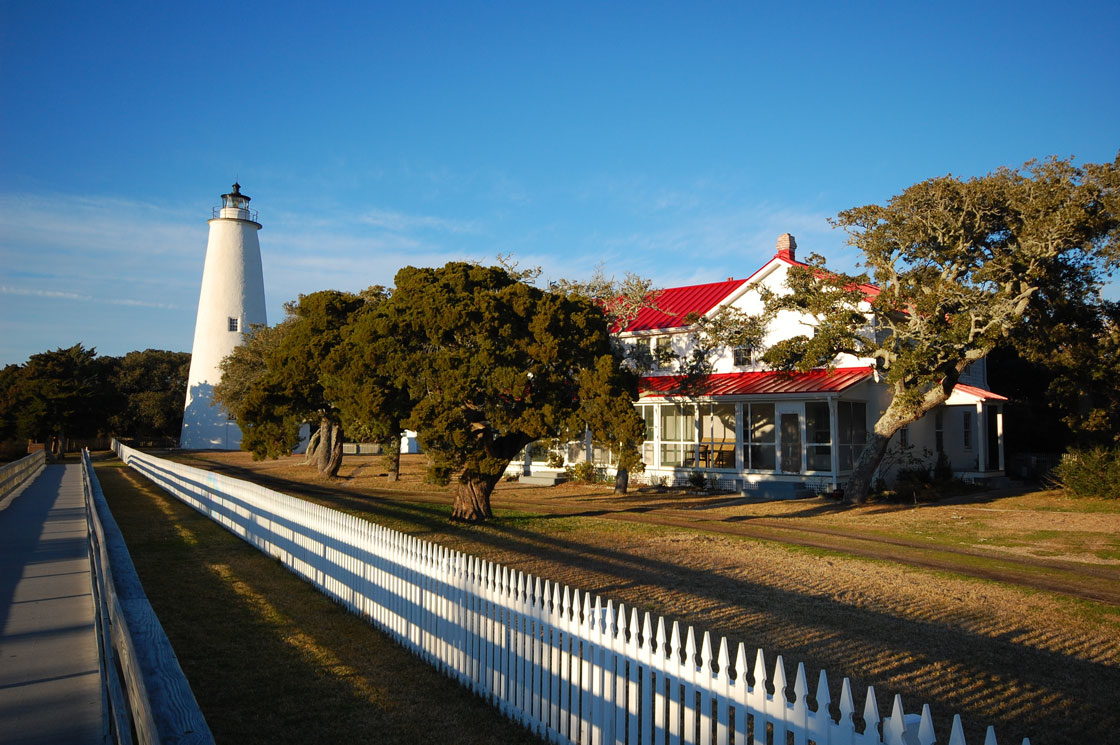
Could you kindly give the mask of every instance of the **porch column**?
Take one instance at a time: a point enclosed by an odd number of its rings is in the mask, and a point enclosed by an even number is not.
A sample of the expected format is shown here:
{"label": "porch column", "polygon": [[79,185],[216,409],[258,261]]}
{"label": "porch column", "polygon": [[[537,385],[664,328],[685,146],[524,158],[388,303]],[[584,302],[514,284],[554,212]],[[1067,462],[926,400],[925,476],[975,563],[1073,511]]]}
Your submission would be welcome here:
{"label": "porch column", "polygon": [[831,443],[830,450],[830,454],[832,478],[832,489],[838,489],[840,484],[839,479],[839,448],[838,407],[838,398],[834,396],[828,399],[828,403],[830,416],[830,437]]}
{"label": "porch column", "polygon": [[988,457],[987,420],[985,414],[984,405],[982,401],[978,401],[975,406],[978,425],[976,428],[978,437],[977,449],[978,459],[978,471],[983,472],[988,471]]}
{"label": "porch column", "polygon": [[997,436],[998,458],[998,467],[1001,472],[1005,472],[1005,455],[1004,442],[1003,419],[1003,405],[996,405],[996,426]]}

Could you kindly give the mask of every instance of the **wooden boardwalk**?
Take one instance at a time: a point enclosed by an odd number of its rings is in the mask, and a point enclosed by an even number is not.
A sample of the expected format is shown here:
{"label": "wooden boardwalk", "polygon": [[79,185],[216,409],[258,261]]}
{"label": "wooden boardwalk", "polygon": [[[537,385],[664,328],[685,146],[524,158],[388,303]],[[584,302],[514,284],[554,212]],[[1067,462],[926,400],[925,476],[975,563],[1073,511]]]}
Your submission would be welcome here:
{"label": "wooden boardwalk", "polygon": [[87,540],[86,507],[83,499],[81,465],[50,465],[28,486],[0,502],[0,744],[32,745],[62,743],[77,745],[102,742],[102,698]]}

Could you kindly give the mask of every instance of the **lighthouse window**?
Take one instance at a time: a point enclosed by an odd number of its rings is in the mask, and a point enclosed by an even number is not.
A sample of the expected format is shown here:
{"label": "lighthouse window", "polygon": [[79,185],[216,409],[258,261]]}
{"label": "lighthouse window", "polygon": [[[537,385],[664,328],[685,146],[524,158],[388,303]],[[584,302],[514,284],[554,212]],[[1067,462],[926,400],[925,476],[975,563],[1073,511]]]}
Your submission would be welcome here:
{"label": "lighthouse window", "polygon": [[239,318],[229,317],[228,320],[228,330],[232,332],[239,331]]}

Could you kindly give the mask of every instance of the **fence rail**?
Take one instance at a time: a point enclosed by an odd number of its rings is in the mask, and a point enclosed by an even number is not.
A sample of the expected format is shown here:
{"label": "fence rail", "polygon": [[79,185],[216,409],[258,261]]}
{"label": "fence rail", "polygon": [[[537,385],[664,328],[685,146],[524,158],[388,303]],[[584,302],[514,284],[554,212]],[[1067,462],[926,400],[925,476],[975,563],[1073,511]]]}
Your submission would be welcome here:
{"label": "fence rail", "polygon": [[[745,648],[609,600],[411,537],[338,511],[275,492],[262,486],[153,457],[117,443],[113,447],[126,464],[317,586],[323,593],[370,621],[420,657],[491,702],[505,714],[551,742],[596,745],[696,745],[724,744],[793,745],[967,745],[958,715],[954,717],[947,739],[936,736],[928,705],[918,714],[905,714],[900,696],[893,696],[890,716],[882,718],[873,687],[867,690],[862,708],[857,710],[848,679],[843,680],[835,700],[839,720],[829,714],[833,691],[823,670],[811,695],[804,666],[798,663],[791,690],[781,655],[769,666],[761,649],[750,659]],[[989,726],[983,745],[997,745],[993,729]]]}
{"label": "fence rail", "polygon": [[0,466],[0,500],[26,482],[38,475],[45,466],[46,462],[46,451],[40,450],[20,459]]}
{"label": "fence rail", "polygon": [[151,745],[213,745],[214,740],[160,623],[144,592],[118,527],[109,509],[91,464],[88,449],[82,452],[83,476],[89,528],[88,534],[95,612],[105,705],[106,742]]}

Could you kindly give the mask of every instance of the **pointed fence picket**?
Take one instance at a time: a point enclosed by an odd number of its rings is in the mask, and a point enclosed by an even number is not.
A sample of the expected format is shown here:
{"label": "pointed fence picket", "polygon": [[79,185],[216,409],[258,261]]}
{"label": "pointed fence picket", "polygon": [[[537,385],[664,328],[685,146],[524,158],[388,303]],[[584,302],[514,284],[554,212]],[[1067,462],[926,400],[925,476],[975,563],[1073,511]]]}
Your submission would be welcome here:
{"label": "pointed fence picket", "polygon": [[[919,714],[906,715],[900,695],[893,696],[890,715],[882,720],[874,688],[867,688],[859,729],[850,682],[843,678],[836,703],[839,719],[832,719],[829,679],[822,669],[812,700],[804,664],[797,664],[791,689],[781,655],[769,670],[761,648],[751,666],[743,643],[732,648],[726,639],[658,618],[601,597],[417,539],[336,510],[275,492],[261,486],[148,455],[114,441],[114,449],[124,462],[185,503],[281,563],[340,604],[364,618],[425,661],[493,704],[503,713],[550,742],[589,745],[936,745],[967,745],[959,716],[954,716],[947,740],[937,739],[928,705]],[[987,727],[983,745],[997,745],[994,729]]]}

